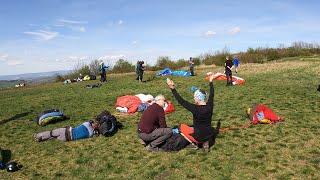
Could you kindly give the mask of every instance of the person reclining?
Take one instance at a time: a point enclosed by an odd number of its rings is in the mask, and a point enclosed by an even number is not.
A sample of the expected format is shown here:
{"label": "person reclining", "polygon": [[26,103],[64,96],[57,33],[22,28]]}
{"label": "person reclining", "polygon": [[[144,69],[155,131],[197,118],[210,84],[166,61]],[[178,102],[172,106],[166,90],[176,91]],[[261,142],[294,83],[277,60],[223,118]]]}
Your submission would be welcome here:
{"label": "person reclining", "polygon": [[191,134],[193,138],[197,141],[196,143],[201,146],[207,151],[209,151],[209,148],[214,144],[214,140],[215,130],[213,129],[211,124],[213,111],[213,104],[214,92],[213,81],[214,77],[212,74],[209,78],[210,93],[207,102],[205,102],[206,97],[206,93],[202,90],[196,90],[194,93],[194,100],[195,104],[190,103],[182,98],[178,93],[176,89],[173,81],[169,79],[167,79],[167,84],[168,86],[171,90],[175,98],[177,99],[178,103],[188,110],[193,114],[193,126],[194,126],[193,130],[194,130],[193,134]]}
{"label": "person reclining", "polygon": [[159,146],[167,139],[172,136],[172,129],[167,127],[166,121],[165,118],[165,113],[163,107],[165,102],[165,98],[163,95],[159,95],[155,97],[155,103],[154,103],[147,108],[143,113],[139,123],[138,124],[138,136],[145,142],[150,144],[146,146],[146,150],[153,151],[160,151]]}
{"label": "person reclining", "polygon": [[87,121],[78,126],[74,128],[73,128],[69,126],[62,128],[55,129],[51,131],[46,131],[35,134],[34,137],[35,141],[40,142],[48,140],[57,139],[61,141],[73,141],[92,137],[96,134],[100,134],[98,130],[100,125],[98,122],[91,121]]}

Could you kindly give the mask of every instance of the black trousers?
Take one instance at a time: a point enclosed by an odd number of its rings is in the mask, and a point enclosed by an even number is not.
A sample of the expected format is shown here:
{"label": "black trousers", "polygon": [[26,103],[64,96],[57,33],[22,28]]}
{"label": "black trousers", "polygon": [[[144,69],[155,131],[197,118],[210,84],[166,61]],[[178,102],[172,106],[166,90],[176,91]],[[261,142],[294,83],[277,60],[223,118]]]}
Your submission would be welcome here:
{"label": "black trousers", "polygon": [[230,71],[226,71],[227,83],[227,85],[232,85],[232,72]]}
{"label": "black trousers", "polygon": [[106,72],[102,72],[101,75],[100,81],[102,82],[106,82]]}
{"label": "black trousers", "polygon": [[141,71],[138,73],[138,80],[141,81],[142,81],[143,77],[143,73],[145,72]]}
{"label": "black trousers", "polygon": [[190,70],[191,76],[194,76],[194,67],[192,67],[194,66],[190,67]]}

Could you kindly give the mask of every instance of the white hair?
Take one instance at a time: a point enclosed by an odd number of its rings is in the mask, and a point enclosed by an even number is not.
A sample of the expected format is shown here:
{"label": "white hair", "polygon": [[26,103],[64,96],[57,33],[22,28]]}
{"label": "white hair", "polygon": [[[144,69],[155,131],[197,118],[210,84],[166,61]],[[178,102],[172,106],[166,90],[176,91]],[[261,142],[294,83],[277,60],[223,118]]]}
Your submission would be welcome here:
{"label": "white hair", "polygon": [[160,94],[156,96],[155,99],[156,102],[162,99],[166,100],[165,99],[165,97],[161,94]]}

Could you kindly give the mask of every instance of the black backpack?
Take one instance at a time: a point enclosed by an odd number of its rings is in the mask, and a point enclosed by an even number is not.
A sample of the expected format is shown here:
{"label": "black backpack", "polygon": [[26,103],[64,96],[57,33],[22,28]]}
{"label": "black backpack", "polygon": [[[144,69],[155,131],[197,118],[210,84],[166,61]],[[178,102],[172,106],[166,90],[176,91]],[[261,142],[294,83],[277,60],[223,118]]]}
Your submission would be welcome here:
{"label": "black backpack", "polygon": [[99,130],[98,130],[100,134],[101,134],[108,137],[114,135],[118,130],[122,128],[122,124],[119,122],[117,120],[115,116],[111,115],[109,111],[103,111],[96,117],[96,121],[98,121],[100,125]]}

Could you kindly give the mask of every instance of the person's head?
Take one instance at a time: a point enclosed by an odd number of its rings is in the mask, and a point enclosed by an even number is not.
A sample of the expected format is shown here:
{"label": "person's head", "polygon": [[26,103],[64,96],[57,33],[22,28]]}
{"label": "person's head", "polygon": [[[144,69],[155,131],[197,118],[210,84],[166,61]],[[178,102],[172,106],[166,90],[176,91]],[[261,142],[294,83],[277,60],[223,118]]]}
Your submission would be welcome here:
{"label": "person's head", "polygon": [[229,60],[229,56],[226,56],[226,60]]}
{"label": "person's head", "polygon": [[192,60],[192,57],[190,57],[190,60]]}
{"label": "person's head", "polygon": [[141,64],[144,64],[144,61],[141,61]]}
{"label": "person's head", "polygon": [[94,122],[91,122],[92,127],[94,130],[98,130],[100,126],[100,123],[96,121],[92,121]]}
{"label": "person's head", "polygon": [[206,92],[200,89],[199,89],[195,91],[194,94],[194,100],[196,105],[198,105],[205,104],[206,94]]}
{"label": "person's head", "polygon": [[156,102],[159,106],[164,107],[165,101],[165,97],[162,95],[160,94],[156,96],[155,99],[155,104]]}

